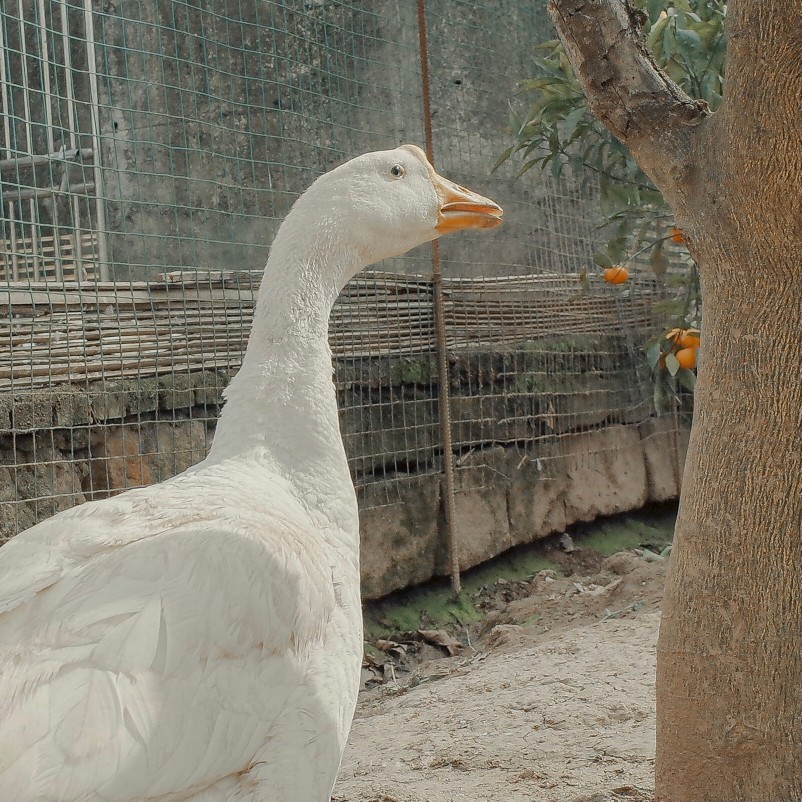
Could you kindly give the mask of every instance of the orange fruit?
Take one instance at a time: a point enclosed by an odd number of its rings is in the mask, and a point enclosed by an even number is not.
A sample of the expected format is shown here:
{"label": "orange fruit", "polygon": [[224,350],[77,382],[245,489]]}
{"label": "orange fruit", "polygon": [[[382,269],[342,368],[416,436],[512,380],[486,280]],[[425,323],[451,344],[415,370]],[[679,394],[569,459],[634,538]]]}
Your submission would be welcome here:
{"label": "orange fruit", "polygon": [[688,329],[674,328],[666,332],[665,339],[670,340],[679,348],[698,348],[700,344],[700,334],[698,330],[694,329]]}
{"label": "orange fruit", "polygon": [[603,271],[603,278],[605,282],[616,285],[623,283],[629,278],[629,271],[624,266],[616,266],[614,267],[608,268]]}
{"label": "orange fruit", "polygon": [[685,237],[682,231],[678,228],[673,226],[670,231],[670,237],[672,241],[678,244],[683,244],[686,242]]}
{"label": "orange fruit", "polygon": [[693,369],[696,365],[697,348],[687,347],[679,350],[674,354],[681,367],[689,369]]}

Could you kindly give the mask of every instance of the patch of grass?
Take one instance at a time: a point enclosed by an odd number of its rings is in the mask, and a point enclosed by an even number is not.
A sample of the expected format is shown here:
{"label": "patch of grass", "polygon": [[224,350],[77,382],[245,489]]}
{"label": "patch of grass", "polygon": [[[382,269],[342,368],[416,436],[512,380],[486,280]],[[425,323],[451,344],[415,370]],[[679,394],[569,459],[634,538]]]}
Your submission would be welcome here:
{"label": "patch of grass", "polygon": [[654,510],[643,515],[634,515],[626,514],[609,518],[605,520],[576,525],[571,532],[577,546],[595,551],[605,556],[621,551],[647,546],[656,547],[657,553],[672,542],[675,520],[675,513]]}
{"label": "patch of grass", "polygon": [[[365,638],[369,640],[388,636],[394,632],[411,631],[422,628],[438,629],[480,621],[487,613],[475,607],[475,595],[482,587],[494,585],[499,578],[512,582],[529,579],[543,569],[551,569],[563,576],[563,568],[546,557],[546,542],[541,542],[513,549],[486,563],[462,574],[462,592],[457,598],[453,598],[448,580],[434,580],[416,588],[397,592],[380,600],[367,603],[364,610]],[[676,506],[669,504],[573,526],[568,530],[578,549],[594,551],[604,556],[635,548],[649,547],[659,554],[672,540],[676,516]]]}
{"label": "patch of grass", "polygon": [[392,384],[430,384],[433,374],[433,364],[431,360],[418,360],[405,358],[392,363],[390,372]]}
{"label": "patch of grass", "polygon": [[410,631],[422,628],[441,628],[458,624],[466,624],[482,619],[482,614],[473,605],[465,589],[457,598],[453,598],[448,582],[436,580],[421,587],[399,592],[379,601],[366,605],[364,622],[366,639],[385,636],[397,631]]}
{"label": "patch of grass", "polygon": [[446,580],[436,580],[419,587],[395,593],[381,600],[367,604],[364,613],[365,638],[369,640],[399,631],[409,631],[421,628],[441,628],[455,624],[466,625],[482,619],[486,613],[474,606],[474,595],[481,587],[492,585],[500,578],[512,581],[527,579],[544,569],[552,569],[560,573],[559,566],[545,558],[540,552],[540,547],[536,544],[509,552],[485,564],[465,572],[462,576],[462,592],[455,599]]}

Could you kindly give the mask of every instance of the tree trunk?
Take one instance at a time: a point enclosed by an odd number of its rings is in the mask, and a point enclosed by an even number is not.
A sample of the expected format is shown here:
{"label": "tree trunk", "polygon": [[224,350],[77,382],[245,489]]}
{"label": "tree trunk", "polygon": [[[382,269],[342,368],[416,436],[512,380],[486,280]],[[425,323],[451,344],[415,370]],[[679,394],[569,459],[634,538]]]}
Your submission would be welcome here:
{"label": "tree trunk", "polygon": [[[780,0],[731,0],[728,17],[728,56],[724,104],[714,116],[693,115],[691,102],[647,59],[635,70],[632,53],[643,53],[637,30],[638,16],[620,0],[557,0],[551,4],[556,25],[596,114],[619,136],[671,203],[700,271],[703,303],[702,344],[693,423],[658,646],[656,799],[660,802],[789,802],[802,799],[802,473],[800,337],[802,290],[800,111],[802,104],[799,13]],[[666,81],[655,93],[655,71]]]}

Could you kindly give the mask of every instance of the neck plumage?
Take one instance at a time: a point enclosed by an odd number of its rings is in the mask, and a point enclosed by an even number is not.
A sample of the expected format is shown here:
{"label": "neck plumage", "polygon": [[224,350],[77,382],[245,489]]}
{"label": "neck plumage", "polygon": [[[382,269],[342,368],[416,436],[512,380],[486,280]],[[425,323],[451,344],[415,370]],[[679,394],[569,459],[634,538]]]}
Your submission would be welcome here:
{"label": "neck plumage", "polygon": [[331,309],[344,283],[364,265],[326,235],[326,226],[320,226],[314,232],[294,222],[292,213],[282,226],[273,243],[258,296],[250,338],[241,368],[225,392],[225,403],[206,465],[236,458],[255,470],[266,470],[292,483],[299,498],[319,507],[322,500],[336,506],[344,492],[346,504],[353,506],[353,490],[341,438],[328,337],[328,320]]}

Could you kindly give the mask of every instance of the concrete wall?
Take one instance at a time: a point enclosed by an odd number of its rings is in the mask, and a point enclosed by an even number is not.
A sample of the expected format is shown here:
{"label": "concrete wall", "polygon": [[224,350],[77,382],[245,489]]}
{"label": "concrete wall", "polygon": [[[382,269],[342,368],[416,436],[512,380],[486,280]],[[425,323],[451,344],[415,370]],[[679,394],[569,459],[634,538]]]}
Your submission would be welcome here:
{"label": "concrete wall", "polygon": [[[319,174],[352,155],[409,141],[424,144],[416,6],[403,0],[383,0],[364,7],[325,1],[290,3],[261,0],[218,0],[193,7],[154,0],[125,4],[96,0],[102,156],[112,274],[118,278],[145,278],[173,268],[262,268],[275,228],[299,193]],[[444,251],[445,268],[454,275],[508,274],[537,268],[575,271],[588,264],[596,212],[577,188],[538,174],[516,181],[512,165],[490,177],[496,157],[509,143],[508,108],[519,80],[531,76],[533,46],[552,35],[542,1],[506,0],[470,5],[449,0],[428,2],[429,49],[436,161],[445,173],[494,197],[506,208],[508,225],[492,236],[449,238]],[[389,269],[411,272],[428,271],[428,248],[385,266]]]}
{"label": "concrete wall", "polygon": [[[468,471],[458,471],[455,503],[459,561],[462,570],[478,565],[517,545],[531,543],[563,530],[573,523],[640,508],[646,504],[677,498],[688,437],[688,426],[676,427],[670,418],[654,418],[640,424],[618,425],[576,434],[564,450],[555,443],[526,448],[495,445],[471,453],[467,466],[479,465],[489,476],[480,488]],[[446,544],[442,532],[442,482],[421,481],[404,489],[402,502],[396,506],[364,506],[361,511],[363,596],[370,599],[449,572]],[[372,490],[381,496],[381,487]]]}
{"label": "concrete wall", "polygon": [[[570,394],[558,375],[552,386],[487,406],[475,390],[476,365],[492,363],[475,356],[453,364],[454,446],[458,456],[456,508],[461,566],[468,569],[516,545],[538,540],[571,524],[676,497],[688,430],[669,417],[655,418],[636,400],[625,376],[600,386],[598,372],[576,373]],[[2,396],[0,407],[0,540],[74,504],[168,478],[204,458],[211,440],[229,372],[220,370],[160,377],[139,382],[123,380],[32,394],[19,391]],[[366,597],[376,597],[447,572],[435,386],[421,386],[422,371],[415,366],[378,360],[373,371],[364,371],[361,385],[346,364],[338,365],[341,425],[361,508],[363,589]],[[399,395],[430,393],[425,413],[416,420],[391,399],[379,404],[375,394],[381,386]],[[607,404],[613,392],[619,412],[601,414],[599,391]],[[358,414],[355,393],[375,399]],[[482,430],[475,424],[480,418],[488,423]]]}

